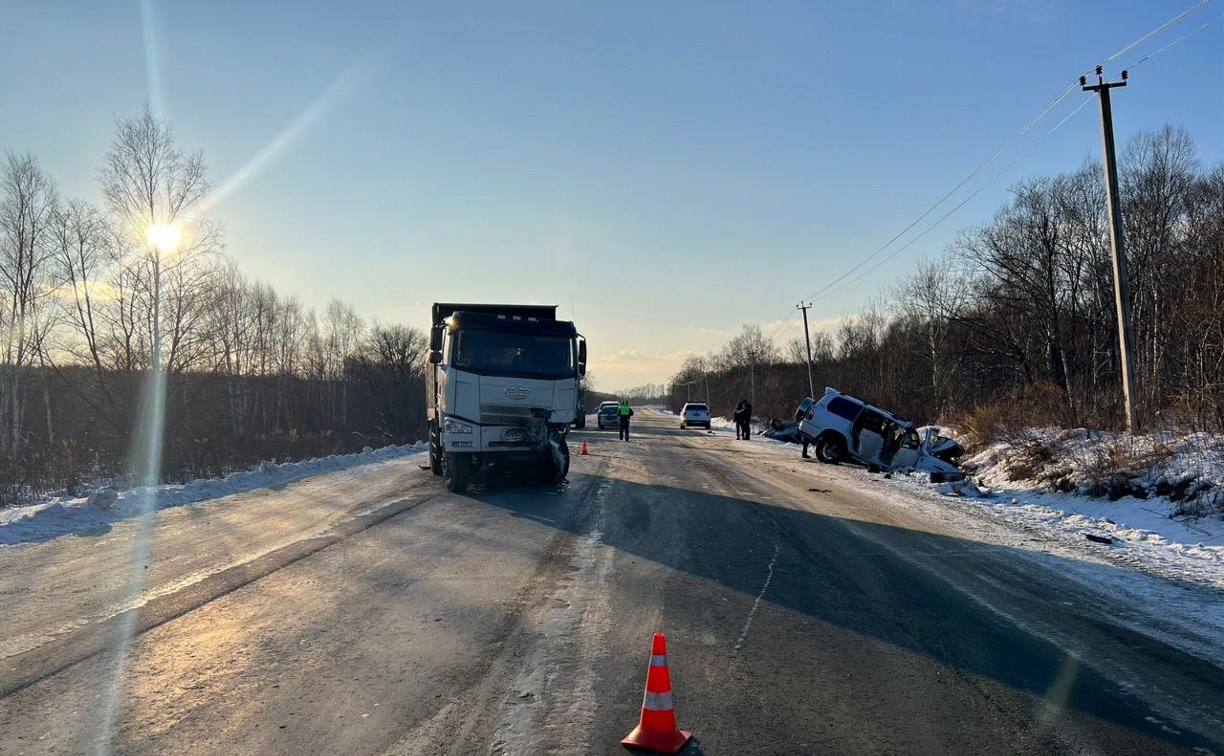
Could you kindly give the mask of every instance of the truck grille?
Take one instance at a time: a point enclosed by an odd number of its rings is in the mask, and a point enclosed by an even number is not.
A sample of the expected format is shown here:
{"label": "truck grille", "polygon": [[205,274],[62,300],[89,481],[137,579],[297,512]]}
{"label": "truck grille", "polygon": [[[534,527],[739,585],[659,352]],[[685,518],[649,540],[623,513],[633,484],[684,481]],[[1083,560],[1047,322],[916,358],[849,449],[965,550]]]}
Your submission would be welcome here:
{"label": "truck grille", "polygon": [[480,424],[486,425],[528,426],[533,418],[532,408],[518,405],[505,405],[481,404]]}

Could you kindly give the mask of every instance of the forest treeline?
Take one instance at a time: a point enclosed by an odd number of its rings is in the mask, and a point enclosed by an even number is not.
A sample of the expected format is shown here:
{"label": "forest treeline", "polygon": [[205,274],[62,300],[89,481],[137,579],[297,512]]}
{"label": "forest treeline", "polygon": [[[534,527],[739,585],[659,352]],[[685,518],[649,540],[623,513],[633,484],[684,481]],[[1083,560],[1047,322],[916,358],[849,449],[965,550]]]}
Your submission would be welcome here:
{"label": "forest treeline", "polygon": [[[203,155],[180,150],[169,127],[147,111],[120,122],[97,172],[101,203],[63,196],[33,155],[8,152],[0,171],[0,505],[127,473],[157,353],[165,376],[163,479],[171,481],[221,474],[264,459],[294,459],[424,438],[423,332],[406,326],[368,323],[349,305],[334,300],[318,312],[242,274],[224,254],[223,231],[204,214],[210,191]],[[923,263],[837,330],[813,333],[813,380],[818,394],[826,384],[863,396],[917,420],[955,422],[986,435],[1011,424],[1118,427],[1122,421],[1117,340],[1104,187],[1099,166],[1089,161],[1076,172],[1021,180],[991,221],[963,231],[940,259]],[[1168,127],[1132,138],[1121,159],[1123,213],[1132,292],[1140,415],[1145,427],[1221,430],[1224,420],[1224,163],[1204,169],[1185,130]],[[716,414],[728,415],[738,400],[752,397],[758,417],[788,417],[809,388],[803,339],[780,345],[751,324],[716,353],[690,358],[666,386],[643,386],[625,393],[638,401],[708,399]],[[171,250],[156,249],[145,233],[156,224],[175,224],[182,237]]]}
{"label": "forest treeline", "polygon": [[[1105,188],[1100,162],[1090,161],[1074,172],[1023,179],[1012,188],[1009,199],[990,221],[962,231],[939,259],[923,263],[882,294],[879,300],[832,331],[812,334],[813,380],[817,394],[827,385],[860,395],[917,421],[946,421],[981,436],[1024,425],[1122,427],[1123,419],[1118,338]],[[1133,318],[1137,403],[1143,429],[1224,430],[1224,162],[1205,168],[1198,159],[1192,138],[1184,129],[1168,126],[1133,137],[1120,157],[1120,189]],[[779,346],[756,326],[747,326],[718,352],[689,359],[668,387],[668,402],[676,407],[688,397],[710,398],[717,414],[729,415],[737,400],[755,394],[758,416],[788,418],[809,387],[803,338]]]}
{"label": "forest treeline", "polygon": [[[156,350],[165,376],[163,479],[173,481],[225,473],[264,459],[293,459],[423,439],[424,403],[420,356],[426,344],[422,332],[408,327],[366,323],[351,306],[334,300],[319,312],[244,276],[223,253],[223,231],[203,214],[210,191],[203,155],[180,150],[168,125],[146,111],[117,123],[114,138],[97,172],[102,204],[64,196],[33,155],[8,152],[0,170],[0,505],[64,490],[95,479],[125,475],[147,396]],[[178,228],[180,238],[174,248],[157,249],[146,234],[150,226]]]}

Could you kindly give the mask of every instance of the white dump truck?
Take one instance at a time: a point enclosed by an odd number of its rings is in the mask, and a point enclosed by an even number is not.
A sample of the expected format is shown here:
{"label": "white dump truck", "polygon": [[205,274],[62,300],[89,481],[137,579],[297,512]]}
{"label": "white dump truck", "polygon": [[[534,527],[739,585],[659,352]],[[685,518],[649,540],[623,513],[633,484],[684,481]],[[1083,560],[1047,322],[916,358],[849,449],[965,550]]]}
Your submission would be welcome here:
{"label": "white dump truck", "polygon": [[572,423],[581,422],[579,380],[586,372],[587,344],[572,322],[556,320],[556,306],[435,303],[426,368],[426,398],[431,470],[444,478],[448,491],[463,492],[474,477],[487,477],[503,472],[542,481],[563,481],[569,469],[569,453],[565,437]]}

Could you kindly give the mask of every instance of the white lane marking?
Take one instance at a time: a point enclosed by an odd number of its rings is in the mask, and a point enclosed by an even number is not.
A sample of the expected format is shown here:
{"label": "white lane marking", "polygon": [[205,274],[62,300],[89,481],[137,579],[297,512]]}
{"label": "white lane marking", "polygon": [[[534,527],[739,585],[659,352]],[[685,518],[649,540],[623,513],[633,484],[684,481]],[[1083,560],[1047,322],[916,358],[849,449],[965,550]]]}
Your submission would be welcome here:
{"label": "white lane marking", "polygon": [[735,645],[733,652],[739,652],[742,647],[747,636],[760,603],[771,582],[775,565],[780,551],[781,540],[780,533],[777,542],[776,540],[773,556],[767,568],[767,576],[763,586],[755,599],[742,630],[741,634]]}
{"label": "white lane marking", "polygon": [[390,498],[384,501],[367,506],[352,513],[352,517],[362,517],[373,514],[394,504],[413,499],[415,497],[398,495]]}

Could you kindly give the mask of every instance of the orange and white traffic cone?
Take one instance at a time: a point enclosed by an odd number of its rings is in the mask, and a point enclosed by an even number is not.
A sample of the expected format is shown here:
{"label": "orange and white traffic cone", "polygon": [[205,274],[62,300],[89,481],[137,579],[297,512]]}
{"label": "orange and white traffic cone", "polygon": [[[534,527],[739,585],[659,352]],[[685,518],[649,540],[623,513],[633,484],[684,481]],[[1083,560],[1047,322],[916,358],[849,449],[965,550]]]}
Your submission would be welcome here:
{"label": "orange and white traffic cone", "polygon": [[587,440],[584,439],[582,442],[580,454],[584,456],[589,454],[588,449],[588,445]]}
{"label": "orange and white traffic cone", "polygon": [[667,663],[665,637],[663,633],[654,633],[652,649],[639,725],[620,743],[624,746],[671,754],[679,752],[691,737],[691,733],[678,730],[673,705],[669,672]]}

